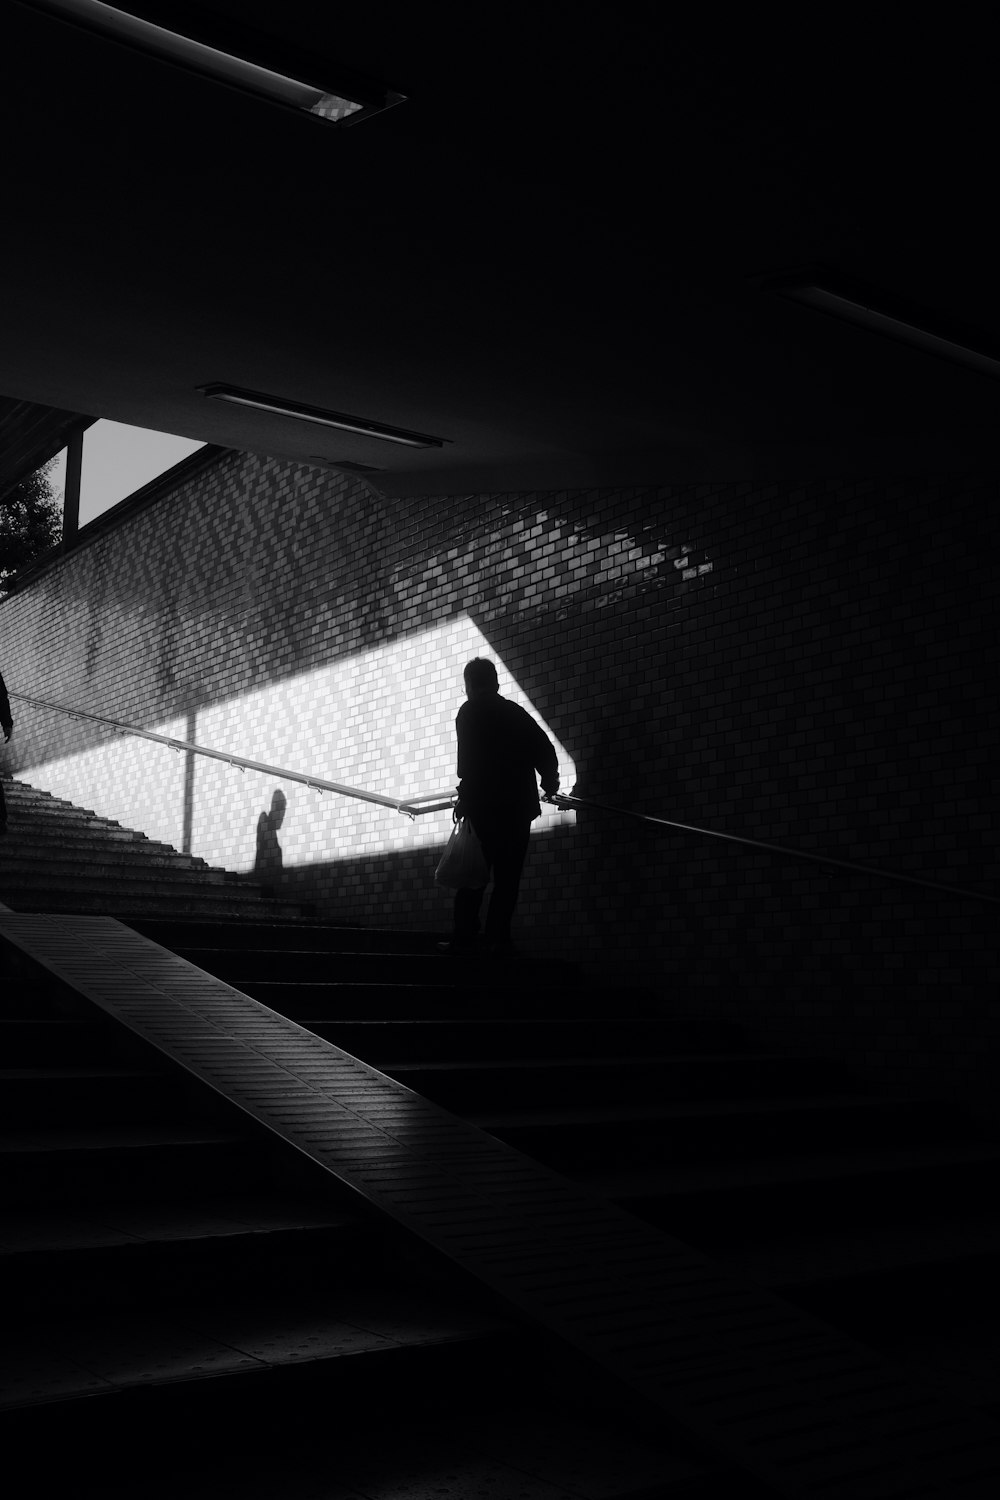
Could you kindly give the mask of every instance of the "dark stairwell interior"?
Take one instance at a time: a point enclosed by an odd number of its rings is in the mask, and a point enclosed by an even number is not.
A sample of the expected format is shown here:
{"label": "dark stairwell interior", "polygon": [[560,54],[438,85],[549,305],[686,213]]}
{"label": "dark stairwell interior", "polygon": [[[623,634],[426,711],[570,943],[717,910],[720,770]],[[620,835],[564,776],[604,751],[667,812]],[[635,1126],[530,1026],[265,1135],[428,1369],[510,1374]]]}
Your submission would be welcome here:
{"label": "dark stairwell interior", "polygon": [[[4,1440],[54,1479],[136,1493],[123,1433],[158,1455],[142,1493],[216,1493],[221,1481],[247,1495],[383,1497],[422,1492],[625,1497],[776,1493],[647,1412],[456,1268],[419,1245],[80,998],[47,980],[3,943],[4,1205],[0,1231],[12,1332],[4,1362]],[[215,915],[170,895],[160,906],[119,869],[117,892],[99,899],[137,931],[495,1136],[916,1371],[992,1426],[1000,1406],[995,1331],[983,1314],[1000,1252],[1000,1214],[991,1208],[1000,1144],[949,1106],[874,1098],[835,1060],[771,1055],[739,1027],[671,1017],[668,996],[594,984],[572,964],[489,974],[437,955],[431,935],[322,926],[247,891]],[[0,889],[15,911],[84,911],[56,864],[49,891]],[[37,833],[60,812],[14,787],[10,814]],[[971,1494],[976,1464],[956,1453],[953,1484],[927,1493]],[[881,1491],[858,1480],[845,1493],[906,1493],[883,1474]]]}
{"label": "dark stairwell interior", "polygon": [[517,983],[453,973],[419,935],[340,930],[307,925],[262,929],[250,940],[241,926],[139,920],[136,929],[514,1146],[900,1360],[914,1363],[945,1388],[986,1410],[1000,1414],[1000,1320],[984,1315],[1000,1262],[1000,1215],[988,1186],[1000,1167],[1000,1144],[993,1133],[947,1102],[883,1098],[867,1089],[837,1059],[792,1057],[759,1048],[748,1027],[671,1017],[658,993],[602,986],[596,993],[572,966],[517,975]]}
{"label": "dark stairwell interior", "polygon": [[0,1219],[8,1298],[1,1423],[10,1463],[19,1455],[45,1488],[99,1494],[154,1495],[238,1493],[253,1496],[389,1496],[407,1484],[448,1482],[457,1496],[501,1485],[522,1494],[716,1495],[717,1468],[676,1435],[668,1439],[622,1413],[508,1311],[396,1234],[357,1199],[308,1167],[84,1003],[8,972],[4,977],[4,1210]]}

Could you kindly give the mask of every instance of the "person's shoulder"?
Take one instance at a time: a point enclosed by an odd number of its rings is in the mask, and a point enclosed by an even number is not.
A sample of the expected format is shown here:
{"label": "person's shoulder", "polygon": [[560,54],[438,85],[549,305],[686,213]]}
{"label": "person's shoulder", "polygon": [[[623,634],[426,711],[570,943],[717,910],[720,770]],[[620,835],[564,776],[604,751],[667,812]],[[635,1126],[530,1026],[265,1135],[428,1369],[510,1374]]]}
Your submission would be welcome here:
{"label": "person's shoulder", "polygon": [[458,709],[455,720],[456,731],[460,733],[476,733],[483,718],[480,704],[471,700],[466,700]]}
{"label": "person's shoulder", "polygon": [[508,731],[526,739],[544,733],[534,715],[520,705],[509,699],[502,699],[503,711]]}
{"label": "person's shoulder", "polygon": [[500,700],[505,706],[505,710],[511,719],[515,719],[523,724],[527,723],[537,727],[537,721],[530,712],[509,698]]}
{"label": "person's shoulder", "polygon": [[501,714],[511,719],[519,719],[525,711],[513,700],[497,694],[493,701],[496,706],[496,711]]}

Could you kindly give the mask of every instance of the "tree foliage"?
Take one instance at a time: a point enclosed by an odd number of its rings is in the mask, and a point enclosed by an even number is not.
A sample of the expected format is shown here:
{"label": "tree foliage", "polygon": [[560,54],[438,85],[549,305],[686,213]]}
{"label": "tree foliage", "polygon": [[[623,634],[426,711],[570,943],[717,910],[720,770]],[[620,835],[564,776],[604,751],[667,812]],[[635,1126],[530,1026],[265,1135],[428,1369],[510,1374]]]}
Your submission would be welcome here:
{"label": "tree foliage", "polygon": [[54,459],[18,483],[0,501],[0,594],[4,593],[12,576],[61,540],[62,532],[62,513],[50,476],[56,460]]}

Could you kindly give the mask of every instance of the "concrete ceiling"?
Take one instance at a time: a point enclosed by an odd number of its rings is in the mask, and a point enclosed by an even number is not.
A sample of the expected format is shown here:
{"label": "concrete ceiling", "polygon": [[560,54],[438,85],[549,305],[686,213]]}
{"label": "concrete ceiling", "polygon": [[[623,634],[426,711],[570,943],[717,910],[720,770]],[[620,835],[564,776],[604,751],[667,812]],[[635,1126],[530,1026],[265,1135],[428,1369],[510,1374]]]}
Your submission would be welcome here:
{"label": "concrete ceiling", "polygon": [[[0,394],[273,456],[372,465],[387,495],[993,467],[1000,382],[756,290],[747,276],[818,260],[996,337],[1000,331],[995,239],[992,49],[984,33],[880,29],[840,11],[788,29],[775,20],[678,27],[672,7],[624,7],[569,29],[564,7],[424,8],[213,0],[196,8],[224,33],[229,23],[254,27],[277,61],[301,54],[358,70],[408,95],[407,102],[350,128],[333,128],[158,62],[18,2],[3,7],[4,233],[0,238],[5,305]],[[444,447],[415,450],[207,401],[195,388],[218,381],[443,437]],[[186,8],[149,2],[130,9],[167,23]]]}

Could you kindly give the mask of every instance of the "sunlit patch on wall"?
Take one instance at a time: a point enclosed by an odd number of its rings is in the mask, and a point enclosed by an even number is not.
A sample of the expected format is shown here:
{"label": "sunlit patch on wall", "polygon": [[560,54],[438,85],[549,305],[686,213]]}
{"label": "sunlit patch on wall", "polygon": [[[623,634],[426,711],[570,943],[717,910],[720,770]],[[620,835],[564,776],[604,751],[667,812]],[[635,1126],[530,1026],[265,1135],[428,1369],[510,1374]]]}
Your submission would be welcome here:
{"label": "sunlit patch on wall", "polygon": [[[30,784],[129,828],[145,832],[149,838],[183,848],[184,832],[185,757],[162,746],[130,736],[120,736],[90,750],[61,758],[24,764],[17,774]],[[187,717],[179,717],[152,726],[158,733],[174,738],[186,739]]]}
{"label": "sunlit patch on wall", "polygon": [[[556,743],[562,787],[571,791],[576,779],[576,765],[470,618],[460,616],[432,628],[197,711],[192,734],[189,718],[151,727],[158,732],[398,799],[452,796],[457,782],[454,719],[464,697],[462,667],[474,656],[488,657],[497,665],[501,693],[527,709]],[[26,780],[206,859],[231,870],[252,871],[256,860],[258,823],[279,786],[287,800],[278,839],[285,867],[443,846],[451,826],[450,811],[423,815],[411,821],[396,811],[248,771],[130,737],[23,772]],[[544,805],[535,829],[573,822],[575,816]]]}

